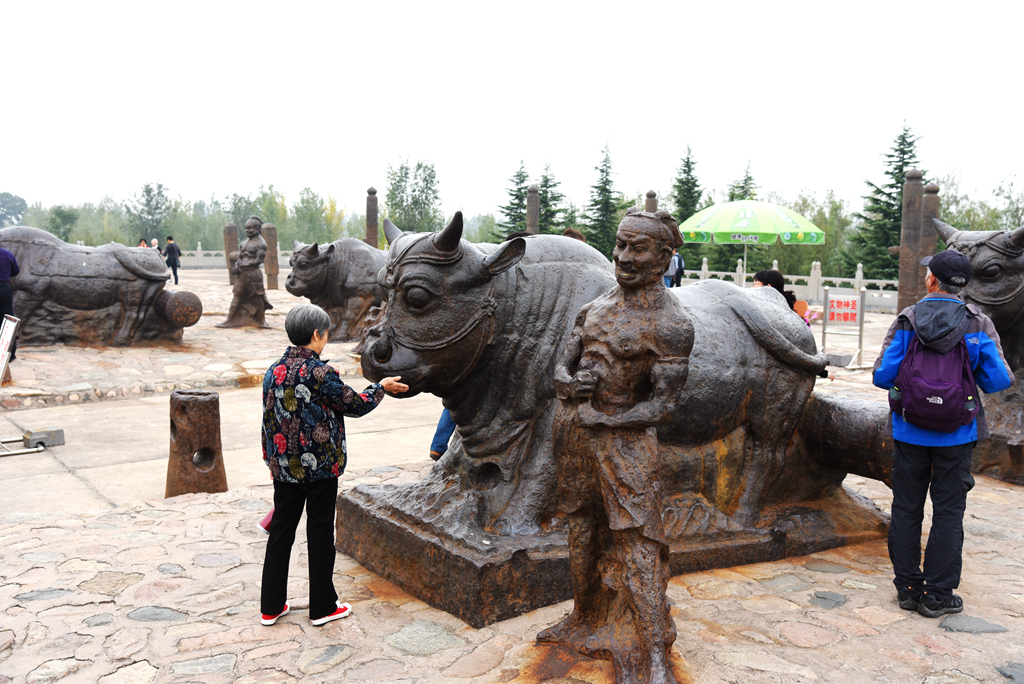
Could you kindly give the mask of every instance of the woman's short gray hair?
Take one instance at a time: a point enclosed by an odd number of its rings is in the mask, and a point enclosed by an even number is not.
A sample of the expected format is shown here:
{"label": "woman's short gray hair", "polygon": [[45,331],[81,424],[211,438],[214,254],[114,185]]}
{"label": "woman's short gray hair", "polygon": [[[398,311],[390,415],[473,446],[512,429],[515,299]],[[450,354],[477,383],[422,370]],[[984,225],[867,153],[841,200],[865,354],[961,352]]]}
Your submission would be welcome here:
{"label": "woman's short gray hair", "polygon": [[302,304],[291,309],[285,318],[285,329],[289,339],[293,345],[302,346],[308,345],[312,341],[313,332],[317,331],[323,334],[329,329],[331,322],[330,317],[321,307],[311,304]]}

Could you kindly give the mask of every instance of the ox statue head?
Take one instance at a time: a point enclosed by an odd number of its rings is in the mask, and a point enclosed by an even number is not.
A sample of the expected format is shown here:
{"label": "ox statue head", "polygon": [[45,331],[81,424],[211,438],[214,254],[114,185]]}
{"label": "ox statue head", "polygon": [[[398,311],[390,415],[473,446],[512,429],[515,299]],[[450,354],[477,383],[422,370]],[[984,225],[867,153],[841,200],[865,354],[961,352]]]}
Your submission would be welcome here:
{"label": "ox statue head", "polygon": [[1015,341],[1024,338],[1024,255],[1024,227],[1005,231],[961,231],[935,218],[936,230],[950,249],[954,249],[967,255],[971,261],[973,276],[963,292],[964,301],[975,305],[992,320],[1003,342],[1004,350],[1013,370],[1017,370],[1024,359],[1010,359],[1018,353],[1009,353],[1016,345]]}
{"label": "ox statue head", "polygon": [[314,242],[308,246],[293,239],[293,252],[289,259],[289,264],[292,270],[285,283],[287,291],[293,295],[300,297],[319,290],[323,283],[331,255],[336,247],[333,243],[322,249]]}
{"label": "ox statue head", "polygon": [[384,219],[384,230],[389,246],[386,262],[378,276],[378,282],[385,291],[387,303],[383,319],[369,331],[362,355],[363,375],[372,380],[398,375],[411,387],[406,397],[425,391],[444,397],[454,393],[494,340],[502,303],[501,293],[496,291],[496,282],[525,255],[525,240],[518,238],[498,245],[493,251],[462,240],[463,220],[461,212],[457,212],[448,226],[438,233],[404,233],[388,220]]}

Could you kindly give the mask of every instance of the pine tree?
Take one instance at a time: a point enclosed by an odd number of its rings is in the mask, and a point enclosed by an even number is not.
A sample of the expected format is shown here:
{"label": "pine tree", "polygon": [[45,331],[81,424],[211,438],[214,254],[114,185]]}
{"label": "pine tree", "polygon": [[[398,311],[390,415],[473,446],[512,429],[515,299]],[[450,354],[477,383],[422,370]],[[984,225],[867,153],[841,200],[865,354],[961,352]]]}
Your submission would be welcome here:
{"label": "pine tree", "polygon": [[854,215],[862,222],[858,232],[850,239],[851,245],[847,258],[849,264],[863,263],[865,277],[875,279],[898,279],[899,267],[899,257],[888,253],[888,247],[900,245],[901,239],[902,205],[903,186],[907,171],[917,166],[916,143],[920,138],[913,135],[906,123],[895,140],[892,148],[885,156],[887,181],[882,187],[870,181],[865,181],[871,191],[869,195],[864,197],[865,203],[863,212]]}
{"label": "pine tree", "polygon": [[510,180],[512,187],[508,189],[509,199],[509,204],[498,208],[505,219],[497,224],[501,230],[503,238],[513,231],[525,231],[527,227],[527,197],[529,184],[528,180],[529,176],[522,160],[519,168]]}
{"label": "pine tree", "polygon": [[728,201],[751,200],[756,199],[756,191],[758,187],[755,182],[751,174],[749,160],[743,178],[730,185],[728,192]]}
{"label": "pine tree", "polygon": [[678,175],[672,186],[674,210],[674,218],[681,224],[696,213],[699,209],[703,191],[695,174],[695,162],[689,145],[686,154],[682,161],[678,171]]}
{"label": "pine tree", "polygon": [[[737,265],[737,261],[743,259],[745,251],[743,245],[719,244],[711,244],[706,250],[710,269],[721,271],[734,271]],[[727,201],[754,200],[756,196],[758,187],[751,173],[749,161],[742,178],[730,184],[727,193]],[[767,248],[760,246],[755,246],[747,248],[747,272],[765,267]]]}
{"label": "pine tree", "polygon": [[615,238],[617,230],[616,217],[618,209],[618,199],[612,185],[611,176],[612,170],[609,147],[605,146],[601,162],[595,168],[599,175],[597,183],[591,187],[591,199],[587,206],[584,232],[590,245],[594,247],[610,259],[615,245]]}
{"label": "pine tree", "polygon": [[544,171],[538,184],[539,208],[539,218],[538,222],[539,232],[556,234],[560,233],[563,227],[562,216],[564,210],[561,206],[565,196],[557,190],[560,183],[555,180],[549,165],[545,165]]}
{"label": "pine tree", "polygon": [[171,209],[171,201],[166,195],[164,186],[160,183],[152,184],[148,183],[143,186],[140,195],[136,195],[131,202],[126,202],[124,206],[129,227],[135,232],[137,238],[144,238],[148,240],[159,235],[163,232],[161,228]]}

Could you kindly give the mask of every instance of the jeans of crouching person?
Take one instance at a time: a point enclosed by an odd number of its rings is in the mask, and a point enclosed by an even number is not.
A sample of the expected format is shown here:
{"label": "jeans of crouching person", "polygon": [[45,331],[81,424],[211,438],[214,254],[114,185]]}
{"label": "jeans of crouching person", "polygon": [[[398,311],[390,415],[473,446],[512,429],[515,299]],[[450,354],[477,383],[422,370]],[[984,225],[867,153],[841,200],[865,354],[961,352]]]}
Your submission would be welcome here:
{"label": "jeans of crouching person", "polygon": [[314,620],[332,614],[337,608],[338,597],[333,581],[336,554],[334,542],[334,524],[338,485],[336,476],[311,482],[291,483],[274,480],[274,512],[270,527],[262,579],[261,612],[266,615],[277,615],[283,610],[286,602],[290,554],[298,524],[304,508],[307,516],[306,530],[309,571],[309,617]]}
{"label": "jeans of crouching person", "polygon": [[[946,446],[921,446],[895,440],[892,471],[893,497],[888,547],[897,587],[925,587],[933,599],[940,602],[950,598],[960,583],[962,566],[963,524],[967,495],[975,483],[971,470],[974,443]],[[920,567],[922,527],[925,502],[930,490],[933,507],[933,517],[925,552],[923,574]]]}

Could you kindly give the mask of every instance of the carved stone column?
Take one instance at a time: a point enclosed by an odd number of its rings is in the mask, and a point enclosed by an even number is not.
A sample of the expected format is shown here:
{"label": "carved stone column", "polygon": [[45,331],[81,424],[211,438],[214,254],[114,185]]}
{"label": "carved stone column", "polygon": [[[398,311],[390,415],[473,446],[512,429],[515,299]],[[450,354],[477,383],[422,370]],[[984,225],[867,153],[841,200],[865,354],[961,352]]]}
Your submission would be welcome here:
{"label": "carved stone column", "polygon": [[170,450],[167,471],[165,498],[183,494],[204,492],[211,493],[224,492],[228,490],[224,465],[220,429],[219,396],[217,392],[201,390],[176,390],[170,396]]}
{"label": "carved stone column", "polygon": [[235,281],[235,276],[231,270],[233,268],[235,260],[231,259],[231,254],[238,251],[238,227],[234,222],[224,225],[224,245],[226,265],[229,272],[229,283],[233,285]]}
{"label": "carved stone column", "polygon": [[264,262],[264,268],[266,275],[267,285],[267,289],[274,290],[279,289],[278,281],[279,267],[279,255],[278,236],[276,226],[271,223],[264,223],[262,229],[263,237],[267,244],[267,253]]}
{"label": "carved stone column", "polygon": [[658,207],[657,194],[654,190],[649,190],[646,194],[645,211],[653,213],[658,211]]}
{"label": "carved stone column", "polygon": [[367,191],[366,216],[366,235],[365,242],[372,247],[377,248],[379,239],[378,232],[378,205],[377,190],[371,186]]}
{"label": "carved stone column", "polygon": [[539,190],[537,186],[532,185],[528,187],[527,202],[527,232],[531,234],[539,234]]}
{"label": "carved stone column", "polygon": [[924,255],[921,250],[923,183],[921,172],[916,169],[909,169],[903,188],[901,239],[899,251],[899,277],[897,311],[901,311],[905,308],[915,303],[920,299],[919,290],[923,291],[923,271],[919,264]]}

